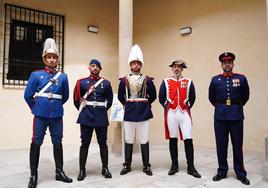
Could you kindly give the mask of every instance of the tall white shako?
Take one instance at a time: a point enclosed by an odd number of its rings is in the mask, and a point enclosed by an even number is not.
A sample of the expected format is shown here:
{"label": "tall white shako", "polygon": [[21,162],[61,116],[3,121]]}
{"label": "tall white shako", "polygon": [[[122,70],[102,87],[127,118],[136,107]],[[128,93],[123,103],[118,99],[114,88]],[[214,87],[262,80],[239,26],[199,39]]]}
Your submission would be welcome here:
{"label": "tall white shako", "polygon": [[59,52],[57,47],[56,44],[55,40],[52,38],[47,38],[44,44],[44,46],[42,56],[44,58],[46,54],[50,53],[55,54],[59,57]]}
{"label": "tall white shako", "polygon": [[128,61],[129,65],[132,61],[138,61],[142,63],[142,65],[144,65],[143,54],[139,45],[136,44],[132,46],[128,59]]}
{"label": "tall white shako", "polygon": [[[128,84],[126,84],[126,92],[127,100],[144,100],[146,96],[146,87],[145,76],[141,74],[136,74],[138,75],[133,74],[129,74],[128,76],[127,74],[127,80]],[[143,54],[139,45],[136,44],[132,46],[128,59],[128,63],[129,65],[134,61],[139,61],[143,66],[144,64]]]}

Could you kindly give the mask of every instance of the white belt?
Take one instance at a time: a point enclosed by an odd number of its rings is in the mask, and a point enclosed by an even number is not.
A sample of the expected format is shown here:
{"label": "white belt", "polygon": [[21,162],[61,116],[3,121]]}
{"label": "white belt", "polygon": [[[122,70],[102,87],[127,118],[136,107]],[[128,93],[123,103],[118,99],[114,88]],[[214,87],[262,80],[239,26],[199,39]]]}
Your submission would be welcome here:
{"label": "white belt", "polygon": [[126,99],[127,102],[147,102],[148,100],[149,99],[143,98],[132,98],[134,99],[129,98],[131,99]]}
{"label": "white belt", "polygon": [[103,102],[95,101],[87,101],[86,104],[87,105],[96,107],[94,106],[97,106],[107,107],[107,101]]}
{"label": "white belt", "polygon": [[49,99],[53,99],[51,98],[58,99],[62,99],[62,95],[50,93],[43,93],[41,94],[36,94],[36,97],[45,97]]}

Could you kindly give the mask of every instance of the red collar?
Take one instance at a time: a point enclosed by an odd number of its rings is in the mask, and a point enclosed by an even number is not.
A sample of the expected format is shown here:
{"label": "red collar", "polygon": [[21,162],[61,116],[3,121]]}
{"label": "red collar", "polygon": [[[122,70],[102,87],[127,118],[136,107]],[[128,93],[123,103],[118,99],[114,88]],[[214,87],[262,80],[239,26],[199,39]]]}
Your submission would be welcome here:
{"label": "red collar", "polygon": [[57,72],[57,70],[56,69],[52,70],[46,67],[45,70],[47,73],[53,74]]}
{"label": "red collar", "polygon": [[225,73],[224,71],[223,76],[226,77],[231,77],[233,74],[233,72],[231,72]]}
{"label": "red collar", "polygon": [[96,80],[100,79],[100,77],[99,76],[95,77],[92,75],[88,76],[91,78],[89,79]]}

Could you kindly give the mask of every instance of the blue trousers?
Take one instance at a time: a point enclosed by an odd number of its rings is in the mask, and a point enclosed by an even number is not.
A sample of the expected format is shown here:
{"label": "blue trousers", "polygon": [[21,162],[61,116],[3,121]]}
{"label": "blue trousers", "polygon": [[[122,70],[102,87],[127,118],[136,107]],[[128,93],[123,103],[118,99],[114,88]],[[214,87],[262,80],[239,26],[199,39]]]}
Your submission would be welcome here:
{"label": "blue trousers", "polygon": [[63,131],[63,122],[62,117],[56,118],[46,118],[35,116],[33,120],[33,130],[32,143],[40,145],[43,143],[44,137],[46,133],[47,127],[49,127],[51,138],[53,145],[58,145],[62,143]]}
{"label": "blue trousers", "polygon": [[239,120],[231,121],[230,120],[226,121],[219,120],[215,120],[214,123],[215,136],[216,140],[217,155],[219,168],[218,169],[218,174],[221,176],[225,176],[227,175],[228,167],[227,159],[228,153],[228,149],[229,133],[230,135],[233,148],[233,162],[234,170],[237,176],[244,177],[246,177],[247,173],[244,167],[243,156],[243,120]]}
{"label": "blue trousers", "polygon": [[81,136],[81,140],[82,146],[86,147],[88,148],[91,142],[92,136],[93,131],[95,130],[97,138],[97,142],[98,142],[100,148],[107,148],[107,126],[103,127],[93,127],[81,124],[80,127]]}

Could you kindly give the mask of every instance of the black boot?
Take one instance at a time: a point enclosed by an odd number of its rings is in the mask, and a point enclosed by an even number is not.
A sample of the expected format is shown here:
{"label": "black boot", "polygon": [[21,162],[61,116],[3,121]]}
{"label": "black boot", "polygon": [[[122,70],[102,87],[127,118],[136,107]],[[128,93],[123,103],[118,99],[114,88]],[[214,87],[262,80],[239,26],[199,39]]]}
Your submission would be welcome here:
{"label": "black boot", "polygon": [[37,186],[37,182],[38,178],[37,174],[35,175],[31,175],[30,178],[28,185],[28,188],[36,188]]}
{"label": "black boot", "polygon": [[88,154],[88,150],[89,146],[81,145],[80,148],[79,159],[79,163],[80,169],[79,174],[77,178],[78,181],[81,181],[85,179],[86,175],[86,171],[85,167],[87,159]]}
{"label": "black boot", "polygon": [[72,181],[72,179],[66,176],[63,170],[63,153],[62,144],[58,144],[60,145],[53,145],[53,151],[55,163],[56,169],[55,174],[56,172],[55,178],[57,181],[61,181],[67,183],[71,183]]}
{"label": "black boot", "polygon": [[86,172],[85,169],[83,170],[84,169],[80,169],[79,174],[77,178],[78,181],[83,181],[84,180],[86,176]]}
{"label": "black boot", "polygon": [[178,171],[178,145],[177,147],[178,139],[176,138],[170,138],[169,141],[169,147],[171,159],[172,162],[171,167],[168,173],[168,175],[175,175]]}
{"label": "black boot", "polygon": [[192,139],[188,139],[184,140],[185,147],[185,151],[187,162],[187,173],[192,176],[197,178],[201,178],[201,176],[197,171],[194,166],[194,153]]}
{"label": "black boot", "polygon": [[131,170],[132,157],[133,149],[133,144],[131,144],[125,143],[125,163],[122,165],[124,166],[120,173],[120,175],[124,175],[130,172]]}
{"label": "black boot", "polygon": [[37,184],[38,177],[38,173],[37,171],[39,162],[40,150],[40,145],[32,143],[30,147],[30,166],[31,174],[30,179],[28,184],[28,188],[36,188]]}
{"label": "black boot", "polygon": [[104,177],[107,178],[112,178],[112,174],[109,172],[108,165],[108,147],[106,146],[102,148],[100,146],[100,152],[102,163],[102,172],[101,172]]}
{"label": "black boot", "polygon": [[153,174],[151,170],[151,164],[149,162],[149,144],[148,142],[145,144],[141,144],[142,162],[143,160],[143,172],[149,176],[152,176]]}

